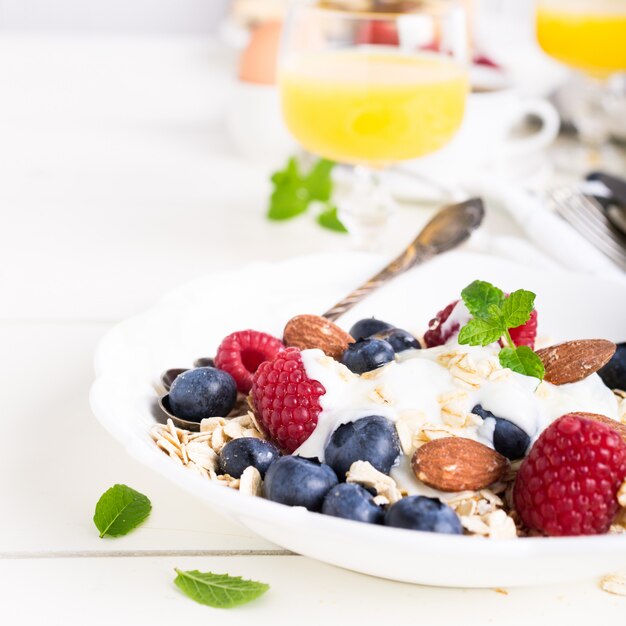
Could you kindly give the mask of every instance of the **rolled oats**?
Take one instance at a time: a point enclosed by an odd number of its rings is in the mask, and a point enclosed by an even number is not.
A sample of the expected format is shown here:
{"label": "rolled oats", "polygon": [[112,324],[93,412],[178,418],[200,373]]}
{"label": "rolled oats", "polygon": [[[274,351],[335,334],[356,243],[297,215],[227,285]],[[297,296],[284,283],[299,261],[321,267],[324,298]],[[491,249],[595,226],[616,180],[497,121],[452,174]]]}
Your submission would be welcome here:
{"label": "rolled oats", "polygon": [[613,575],[608,575],[601,579],[600,584],[601,589],[609,593],[622,596],[626,596],[626,576],[622,575],[612,574]]}
{"label": "rolled oats", "polygon": [[186,446],[186,450],[189,460],[208,471],[209,470],[216,472],[219,464],[217,455],[207,442],[201,442],[193,441]]}
{"label": "rolled oats", "polygon": [[391,477],[379,471],[366,461],[356,461],[351,466],[346,475],[346,482],[359,484],[367,488],[373,488],[378,494],[386,497],[389,503],[393,504],[401,499],[402,495],[395,482]]}
{"label": "rolled oats", "polygon": [[262,492],[262,480],[261,475],[257,468],[250,466],[243,471],[239,480],[239,491],[249,495],[260,496]]}

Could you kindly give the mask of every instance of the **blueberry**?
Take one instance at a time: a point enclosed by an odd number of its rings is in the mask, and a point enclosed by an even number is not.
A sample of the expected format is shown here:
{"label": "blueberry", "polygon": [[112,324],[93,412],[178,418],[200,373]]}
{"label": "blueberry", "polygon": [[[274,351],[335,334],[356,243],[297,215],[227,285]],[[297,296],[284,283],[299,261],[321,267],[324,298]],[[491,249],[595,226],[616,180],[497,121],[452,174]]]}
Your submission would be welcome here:
{"label": "blueberry", "polygon": [[452,508],[436,499],[422,496],[407,496],[394,504],[387,510],[384,520],[384,525],[408,529],[450,534],[462,534],[462,528],[459,518]]}
{"label": "blueberry", "polygon": [[362,339],[350,344],[342,356],[341,362],[349,368],[354,373],[361,374],[379,368],[393,360],[395,353],[393,348],[388,342],[381,339],[369,338]]}
{"label": "blueberry", "polygon": [[342,483],[333,488],[327,493],[322,506],[322,513],[333,516],[368,523],[378,524],[383,522],[384,515],[383,509],[374,502],[373,497],[369,492],[359,485],[352,483]]}
{"label": "blueberry", "polygon": [[178,376],[172,384],[169,393],[169,405],[173,414],[183,419],[199,422],[203,419],[216,416],[225,416],[233,409],[237,396],[236,383],[232,376],[226,372],[212,367],[203,367],[186,371]]}
{"label": "blueberry", "polygon": [[402,329],[396,328],[388,329],[376,334],[375,338],[387,341],[397,353],[410,349],[420,349],[421,346],[417,339],[410,333]]}
{"label": "blueberry", "polygon": [[376,319],[372,317],[360,320],[353,325],[350,330],[349,333],[355,340],[368,338],[377,333],[394,328],[392,324]]}
{"label": "blueberry", "polygon": [[530,436],[522,429],[507,419],[501,418],[486,410],[480,405],[476,405],[472,410],[473,413],[485,419],[491,418],[495,420],[495,426],[493,436],[493,441],[494,449],[501,454],[511,460],[519,459],[525,456],[530,444]]}
{"label": "blueberry", "polygon": [[239,478],[245,469],[250,466],[255,467],[263,477],[271,464],[280,457],[280,452],[275,445],[267,441],[253,437],[242,437],[228,442],[222,449],[219,454],[220,467],[223,472],[235,478]]}
{"label": "blueberry", "polygon": [[325,464],[320,464],[317,460],[294,456],[283,456],[272,463],[267,471],[264,484],[266,497],[270,500],[292,506],[303,506],[312,511],[321,511],[325,495],[338,483],[337,477],[331,468]]}
{"label": "blueberry", "polygon": [[614,389],[626,390],[626,342],[617,344],[616,353],[605,366],[597,372],[607,387]]}
{"label": "blueberry", "polygon": [[401,451],[397,432],[393,424],[384,417],[377,415],[372,415],[340,426],[333,432],[325,449],[325,462],[331,466],[339,478],[343,481],[351,465],[356,461],[367,461],[378,470],[386,474],[390,472],[391,468]]}

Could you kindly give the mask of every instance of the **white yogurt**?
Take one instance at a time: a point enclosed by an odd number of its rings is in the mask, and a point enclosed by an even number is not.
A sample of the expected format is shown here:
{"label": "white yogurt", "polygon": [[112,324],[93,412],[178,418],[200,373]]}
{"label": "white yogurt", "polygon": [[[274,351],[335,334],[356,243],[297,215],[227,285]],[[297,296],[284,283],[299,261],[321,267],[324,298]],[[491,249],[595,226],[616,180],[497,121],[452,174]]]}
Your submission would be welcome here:
{"label": "white yogurt", "polygon": [[[322,408],[315,430],[294,454],[324,460],[324,450],[332,433],[342,424],[352,422],[369,415],[381,415],[395,422],[410,413],[419,417],[418,422],[434,425],[445,424],[441,409],[450,396],[455,396],[455,410],[468,415],[478,403],[487,410],[518,425],[534,439],[553,420],[567,412],[578,411],[598,413],[618,420],[618,405],[614,395],[595,373],[582,381],[558,387],[505,369],[499,371],[495,378],[478,377],[479,382],[474,387],[463,384],[448,367],[440,362],[441,357],[452,350],[459,354],[468,354],[475,363],[496,358],[499,348],[495,346],[477,347],[448,345],[429,349],[404,351],[392,362],[379,369],[360,376],[353,373],[345,366],[316,349],[302,351],[302,360],[308,377],[320,382],[327,392],[319,399]],[[476,418],[461,428],[463,435],[493,447],[493,421]]]}

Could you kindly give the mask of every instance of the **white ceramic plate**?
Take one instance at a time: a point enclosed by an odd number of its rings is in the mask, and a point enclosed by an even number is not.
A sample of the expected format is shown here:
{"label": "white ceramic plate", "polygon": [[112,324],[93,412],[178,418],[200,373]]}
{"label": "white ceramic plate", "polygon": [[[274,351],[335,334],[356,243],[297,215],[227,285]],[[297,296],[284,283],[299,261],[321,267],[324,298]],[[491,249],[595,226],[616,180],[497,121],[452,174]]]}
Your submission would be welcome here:
{"label": "white ceramic plate", "polygon": [[[223,335],[248,327],[279,334],[286,320],[300,312],[321,313],[381,267],[381,258],[351,252],[302,258],[278,264],[255,264],[243,270],[203,278],[174,291],[153,308],[116,326],[103,338],[96,355],[97,379],[92,388],[91,405],[97,418],[131,455],[222,513],[230,516],[266,539],[301,554],[356,571],[397,580],[435,585],[472,587],[530,585],[592,577],[623,567],[626,557],[626,535],[573,538],[533,538],[496,541],[473,537],[444,535],[369,525],[317,514],[246,495],[212,484],[174,464],[155,446],[148,433],[155,420],[159,375],[167,368],[189,366],[197,356],[212,356]],[[561,273],[531,270],[517,264],[457,251],[443,256],[400,277],[362,303],[339,322],[347,328],[358,318],[374,315],[415,331],[423,331],[432,315],[457,296],[462,288],[476,278],[492,281],[508,291],[524,287],[537,293],[541,332],[557,339],[603,337],[619,341],[626,337],[626,301],[622,287],[609,282]]]}

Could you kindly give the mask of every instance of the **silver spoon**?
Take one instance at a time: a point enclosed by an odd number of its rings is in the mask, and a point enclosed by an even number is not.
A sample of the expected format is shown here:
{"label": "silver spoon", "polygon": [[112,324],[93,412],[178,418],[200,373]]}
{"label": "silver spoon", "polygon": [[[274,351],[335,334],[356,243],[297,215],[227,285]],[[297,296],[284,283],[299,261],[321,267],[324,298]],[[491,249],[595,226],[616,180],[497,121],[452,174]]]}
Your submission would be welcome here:
{"label": "silver spoon", "polygon": [[330,321],[334,321],[367,296],[393,278],[439,254],[455,248],[468,239],[471,234],[482,222],[484,215],[484,207],[481,198],[473,198],[463,202],[442,207],[400,255],[375,275],[336,304],[321,316]]}

